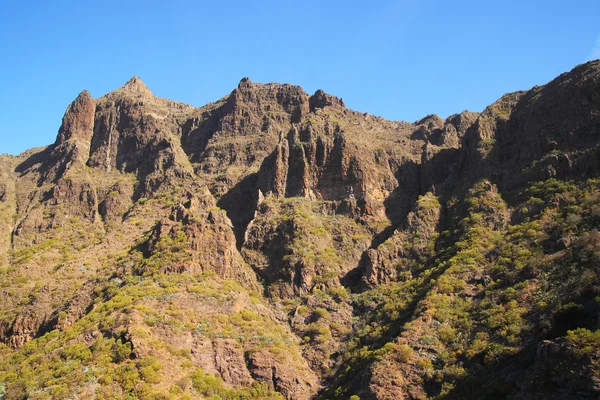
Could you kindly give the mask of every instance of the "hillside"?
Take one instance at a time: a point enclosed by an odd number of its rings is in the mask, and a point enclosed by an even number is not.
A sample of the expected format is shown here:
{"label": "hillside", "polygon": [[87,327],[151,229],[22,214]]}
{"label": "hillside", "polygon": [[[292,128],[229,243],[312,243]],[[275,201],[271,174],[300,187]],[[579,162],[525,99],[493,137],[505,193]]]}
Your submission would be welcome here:
{"label": "hillside", "polygon": [[0,160],[0,399],[124,398],[155,399],[205,398],[210,399],[590,399],[600,395],[600,60],[578,66],[543,86],[505,95],[480,113],[464,111],[445,120],[433,114],[413,123],[392,121],[347,109],[343,100],[319,90],[311,96],[295,85],[254,83],[245,77],[228,96],[199,108],[155,96],[137,76],[100,99],[83,90],[66,110],[54,144]]}

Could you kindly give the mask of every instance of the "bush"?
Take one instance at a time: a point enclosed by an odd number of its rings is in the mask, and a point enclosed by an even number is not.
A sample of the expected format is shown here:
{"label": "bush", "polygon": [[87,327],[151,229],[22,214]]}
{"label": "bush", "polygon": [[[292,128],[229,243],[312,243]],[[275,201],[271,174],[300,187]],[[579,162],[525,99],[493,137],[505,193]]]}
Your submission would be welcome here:
{"label": "bush", "polygon": [[303,305],[304,306],[300,306],[297,311],[299,315],[306,315],[308,313],[309,309],[308,307]]}
{"label": "bush", "polygon": [[419,196],[417,200],[417,204],[421,207],[427,210],[432,209],[438,209],[442,206],[441,205],[437,197],[430,192],[427,193],[427,194]]}
{"label": "bush", "polygon": [[446,326],[442,326],[444,327],[439,328],[438,333],[439,338],[441,342],[447,345],[454,341],[456,336],[456,331],[454,328]]}
{"label": "bush", "polygon": [[132,351],[132,347],[131,343],[127,342],[126,343],[122,343],[121,339],[118,339],[116,343],[114,343],[112,347],[113,359],[114,363],[119,363],[130,358]]}
{"label": "bush", "polygon": [[405,363],[407,363],[413,358],[414,354],[414,350],[409,346],[405,344],[404,344],[397,346],[397,356],[399,361]]}
{"label": "bush", "polygon": [[328,326],[322,323],[310,323],[306,328],[306,333],[312,337],[312,338],[319,343],[324,343],[331,338],[331,332]]}
{"label": "bush", "polygon": [[590,355],[600,349],[600,329],[593,332],[588,329],[584,328],[578,328],[576,329],[567,331],[567,339],[571,345],[575,346],[575,353],[579,356],[583,356]]}
{"label": "bush", "polygon": [[421,369],[425,370],[429,370],[433,369],[433,365],[431,360],[428,358],[420,358],[417,363],[417,364]]}
{"label": "bush", "polygon": [[62,358],[66,360],[77,360],[83,362],[90,360],[92,356],[92,353],[87,346],[83,343],[76,344],[64,347],[61,353]]}
{"label": "bush", "polygon": [[147,382],[152,383],[157,383],[161,382],[162,378],[160,371],[162,370],[162,365],[157,361],[156,357],[150,356],[146,357],[138,362],[138,366],[140,373],[141,377]]}
{"label": "bush", "polygon": [[281,400],[282,396],[277,393],[271,392],[266,385],[255,382],[249,387],[245,387],[233,389],[225,387],[221,378],[212,376],[204,373],[200,368],[195,373],[190,376],[194,389],[198,391],[203,396],[216,399],[227,400],[250,399]]}
{"label": "bush", "polygon": [[114,370],[113,375],[114,380],[120,384],[124,391],[128,392],[132,391],[140,380],[140,376],[138,371],[136,367],[133,363],[128,363],[121,366]]}
{"label": "bush", "polygon": [[316,308],[313,315],[314,315],[315,319],[319,320],[322,319],[328,319],[330,316],[329,312],[326,309],[319,307],[317,308]]}

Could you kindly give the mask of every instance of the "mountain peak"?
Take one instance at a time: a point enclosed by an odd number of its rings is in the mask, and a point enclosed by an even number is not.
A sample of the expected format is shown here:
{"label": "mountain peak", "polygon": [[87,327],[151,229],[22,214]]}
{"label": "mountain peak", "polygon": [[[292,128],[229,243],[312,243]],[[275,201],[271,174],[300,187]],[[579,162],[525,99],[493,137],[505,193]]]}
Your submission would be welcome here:
{"label": "mountain peak", "polygon": [[87,89],[85,89],[81,92],[80,92],[76,99],[77,100],[81,100],[81,101],[90,99],[91,101],[92,97],[90,93]]}
{"label": "mountain peak", "polygon": [[137,76],[134,76],[130,79],[129,79],[121,89],[140,94],[141,95],[154,97],[153,93],[150,90],[144,82]]}
{"label": "mountain peak", "polygon": [[318,89],[309,99],[310,110],[314,112],[317,108],[323,108],[327,106],[337,106],[346,107],[342,99],[332,95],[328,94],[321,89]]}
{"label": "mountain peak", "polygon": [[[600,205],[600,64],[585,64],[536,89],[504,95],[481,114],[465,112],[443,119],[433,113],[414,123],[391,121],[344,107],[342,100],[319,89],[311,97],[298,85],[243,81],[227,96],[199,108],[153,96],[138,76],[97,100],[84,91],[68,106],[55,145],[9,158],[0,156],[0,373],[3,398],[40,398],[49,386],[54,397],[136,397],[145,393],[168,396],[164,389],[176,387],[179,398],[215,395],[287,399],[424,397],[477,398],[600,398],[599,294],[600,236],[597,230]],[[61,369],[60,359],[96,374],[98,384],[88,385],[88,375]]]}
{"label": "mountain peak", "polygon": [[93,128],[95,105],[94,101],[89,91],[83,90],[72,103],[68,106],[63,118],[62,124],[59,130],[56,143],[62,143],[74,137],[90,140],[93,134]]}
{"label": "mountain peak", "polygon": [[253,84],[248,77],[243,77],[240,81],[238,85],[238,88],[247,88],[252,87]]}

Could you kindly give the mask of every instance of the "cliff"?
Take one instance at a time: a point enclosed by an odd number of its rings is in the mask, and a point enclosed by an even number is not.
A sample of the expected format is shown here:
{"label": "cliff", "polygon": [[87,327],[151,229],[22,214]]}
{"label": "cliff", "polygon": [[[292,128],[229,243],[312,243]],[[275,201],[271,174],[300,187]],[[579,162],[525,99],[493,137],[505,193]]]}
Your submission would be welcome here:
{"label": "cliff", "polygon": [[0,156],[0,350],[0,391],[7,398],[198,398],[329,398],[392,399],[433,398],[582,399],[600,396],[599,280],[600,270],[600,61],[580,65],[543,86],[506,95],[480,113],[466,111],[443,119],[433,114],[413,123],[391,121],[347,108],[342,100],[320,90],[310,95],[297,85],[253,83],[245,77],[228,96],[199,108],[155,96],[138,77],[99,99],[84,90],[67,109],[54,144],[15,156]]}

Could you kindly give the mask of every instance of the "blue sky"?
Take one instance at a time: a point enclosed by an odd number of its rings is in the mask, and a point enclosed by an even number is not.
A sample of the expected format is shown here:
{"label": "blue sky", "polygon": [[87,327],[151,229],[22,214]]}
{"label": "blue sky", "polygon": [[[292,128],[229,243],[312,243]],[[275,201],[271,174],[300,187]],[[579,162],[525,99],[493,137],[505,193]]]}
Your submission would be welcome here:
{"label": "blue sky", "polygon": [[600,57],[600,0],[578,0],[569,5],[562,1],[508,1],[499,2],[431,0],[365,2],[361,1],[175,1],[169,2],[148,0],[56,1],[0,0],[0,153],[16,154],[31,147],[53,143],[65,109],[81,90],[88,89],[95,98],[121,86],[133,75],[139,75],[155,94],[199,106],[224,96],[245,76],[256,82],[278,82],[299,84],[310,94],[319,88],[343,98],[349,107],[391,119],[413,121],[433,112],[443,117],[465,109],[479,111],[505,93],[543,83],[587,60]]}

